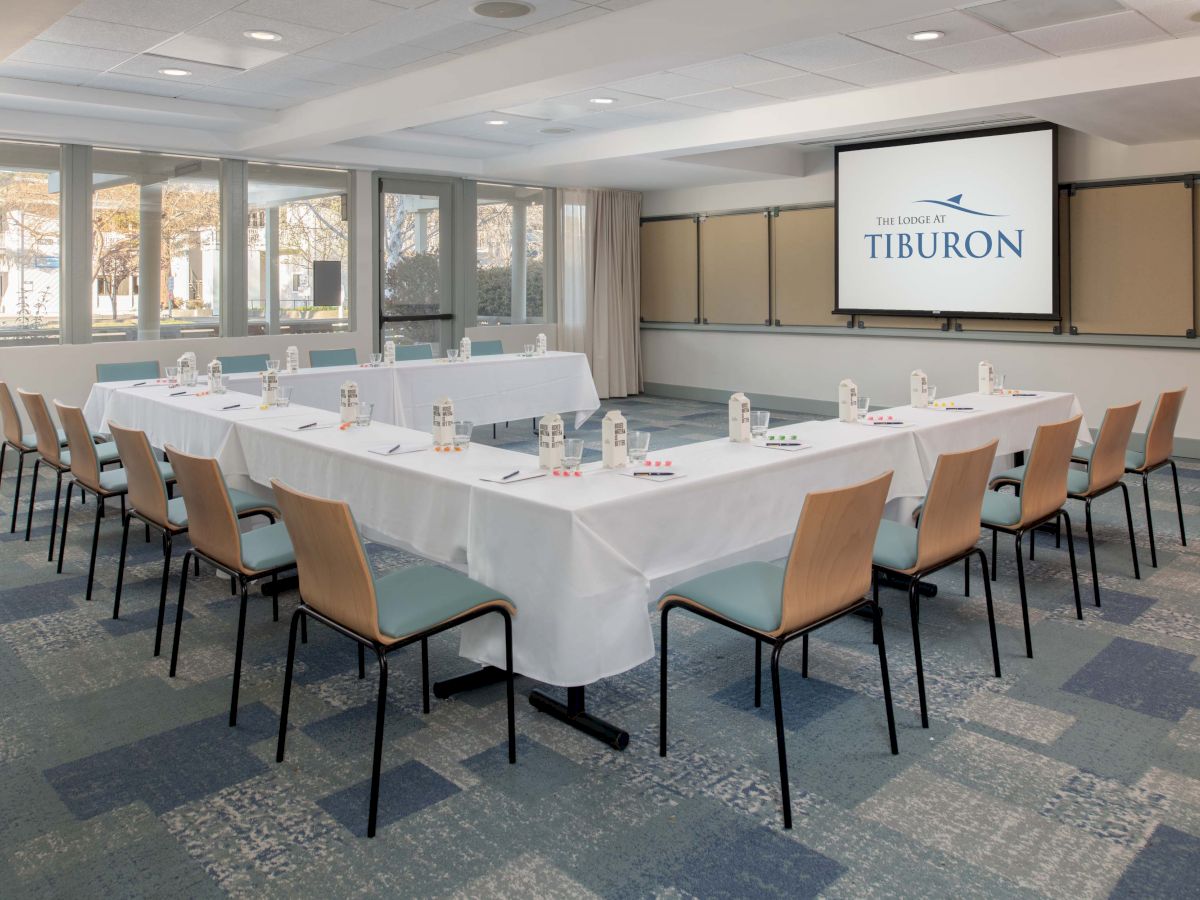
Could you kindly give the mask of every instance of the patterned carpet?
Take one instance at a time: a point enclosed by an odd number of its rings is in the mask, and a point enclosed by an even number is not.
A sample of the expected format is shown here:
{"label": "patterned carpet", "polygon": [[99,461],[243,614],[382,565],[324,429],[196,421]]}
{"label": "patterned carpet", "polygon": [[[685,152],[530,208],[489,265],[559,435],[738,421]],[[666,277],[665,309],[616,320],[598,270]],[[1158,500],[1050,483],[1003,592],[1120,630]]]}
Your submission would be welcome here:
{"label": "patterned carpet", "polygon": [[[996,595],[1003,679],[992,678],[981,583],[964,599],[959,568],[935,578],[942,592],[922,605],[922,634],[933,727],[919,728],[911,638],[903,595],[884,591],[885,623],[901,753],[889,755],[877,668],[866,623],[851,619],[824,630],[812,641],[809,679],[799,676],[799,647],[784,655],[783,685],[796,828],[782,831],[769,689],[762,710],[753,708],[753,648],[747,639],[682,613],[672,617],[671,755],[657,756],[657,662],[651,662],[590,689],[589,706],[632,732],[628,751],[616,753],[534,711],[523,699],[534,683],[518,681],[519,764],[505,764],[503,688],[489,688],[420,710],[419,652],[393,655],[378,838],[364,839],[375,678],[358,681],[353,646],[318,626],[299,655],[286,763],[273,762],[292,593],[277,624],[264,598],[250,606],[239,728],[225,725],[237,610],[226,580],[208,575],[192,582],[177,679],[151,654],[159,568],[158,545],[135,540],[120,622],[109,619],[119,533],[115,515],[103,526],[95,601],[83,601],[91,506],[77,513],[63,576],[45,562],[49,510],[40,505],[31,544],[5,532],[0,541],[0,894],[6,897],[180,896],[733,897],[1010,897],[1197,896],[1200,864],[1200,465],[1188,462],[1180,472],[1192,546],[1180,547],[1169,475],[1160,473],[1154,489],[1160,568],[1151,569],[1140,500],[1135,509],[1144,579],[1133,580],[1119,497],[1098,501],[1098,546],[1104,606],[1074,620],[1066,553],[1044,537],[1029,568],[1035,660],[1024,659],[1012,543],[1002,543]],[[618,405],[660,448],[722,435],[724,406],[640,397]],[[453,636],[430,642],[433,679],[463,672]],[[371,559],[382,570],[420,562],[407,554],[373,545]],[[529,450],[528,421],[501,428],[496,443]],[[0,508],[6,522],[14,483],[5,478]],[[599,416],[582,430],[598,454]]]}

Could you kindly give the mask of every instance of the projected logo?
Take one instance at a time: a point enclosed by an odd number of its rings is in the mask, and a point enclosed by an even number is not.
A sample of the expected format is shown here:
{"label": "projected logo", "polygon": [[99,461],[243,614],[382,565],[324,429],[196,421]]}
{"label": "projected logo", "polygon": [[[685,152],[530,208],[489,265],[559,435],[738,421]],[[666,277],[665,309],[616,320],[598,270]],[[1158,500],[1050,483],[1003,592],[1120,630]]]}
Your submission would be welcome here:
{"label": "projected logo", "polygon": [[[1023,253],[1024,228],[956,230],[948,219],[948,212],[916,215],[875,216],[878,231],[864,233],[868,248],[868,259],[994,259],[1021,258]],[[963,193],[943,199],[919,199],[911,202],[937,206],[965,215],[989,218],[1006,218],[1007,214],[987,212],[963,205]],[[932,226],[927,230],[907,230],[912,226]]]}

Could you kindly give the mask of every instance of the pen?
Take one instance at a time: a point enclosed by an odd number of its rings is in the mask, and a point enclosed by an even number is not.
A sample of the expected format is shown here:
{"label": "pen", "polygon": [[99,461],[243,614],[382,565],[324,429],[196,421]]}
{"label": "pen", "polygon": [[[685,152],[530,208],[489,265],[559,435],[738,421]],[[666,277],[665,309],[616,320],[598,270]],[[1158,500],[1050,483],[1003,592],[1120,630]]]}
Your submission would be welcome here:
{"label": "pen", "polygon": [[238,408],[240,407],[240,403],[236,403],[228,406],[222,407],[223,410],[228,410]]}
{"label": "pen", "polygon": [[188,392],[185,390],[181,391],[175,392],[169,395],[170,397],[174,397],[188,394]]}
{"label": "pen", "polygon": [[635,471],[633,474],[634,477],[670,477],[674,475],[674,472],[663,472],[641,471]]}
{"label": "pen", "polygon": [[137,386],[142,386],[147,384],[149,382],[143,381],[139,381],[141,382],[134,383],[132,386],[136,387]]}
{"label": "pen", "polygon": [[501,480],[507,480],[516,476],[520,474],[520,470],[516,470],[503,476]]}
{"label": "pen", "polygon": [[767,442],[764,446],[771,447],[780,447],[803,446],[803,442]]}
{"label": "pen", "polygon": [[942,411],[973,411],[975,408],[965,407],[940,407],[939,410]]}
{"label": "pen", "polygon": [[314,427],[319,423],[315,421],[310,423],[300,426],[298,430],[304,430],[309,428]]}
{"label": "pen", "polygon": [[876,422],[867,423],[873,426],[899,426],[905,424],[905,423],[897,421],[878,421]]}
{"label": "pen", "polygon": [[1036,397],[1037,395],[1036,393],[1024,392],[1019,392],[1009,395],[1016,397]]}
{"label": "pen", "polygon": [[395,452],[401,448],[402,444],[398,443],[387,450],[388,455],[394,454]]}

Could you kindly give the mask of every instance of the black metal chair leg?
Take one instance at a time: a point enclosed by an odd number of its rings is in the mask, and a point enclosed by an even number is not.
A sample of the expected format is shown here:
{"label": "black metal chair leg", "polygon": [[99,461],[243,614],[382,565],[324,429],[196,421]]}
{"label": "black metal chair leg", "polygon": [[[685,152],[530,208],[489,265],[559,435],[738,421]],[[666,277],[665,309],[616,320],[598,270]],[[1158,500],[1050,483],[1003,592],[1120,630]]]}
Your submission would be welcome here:
{"label": "black metal chair leg", "polygon": [[886,710],[891,754],[898,755],[898,745],[895,725],[893,705],[890,687],[890,683],[882,624],[882,611],[877,602],[874,606],[874,630],[878,650],[881,674],[881,678]]}
{"label": "black metal chair leg", "polygon": [[662,611],[660,623],[660,683],[659,756],[664,758],[667,754],[667,703],[668,663],[668,619],[669,607]]}
{"label": "black metal chair leg", "polygon": [[[63,511],[63,521],[62,530],[59,542],[58,555],[57,572],[61,575],[64,561],[70,511],[70,501],[74,485],[74,481],[68,482],[66,500]],[[82,487],[80,493],[84,493]]]}
{"label": "black metal chair leg", "polygon": [[277,584],[278,580],[277,575],[273,573],[271,577],[271,591],[273,611],[273,621],[279,622],[279,608]]}
{"label": "black metal chair leg", "polygon": [[1085,501],[1085,525],[1088,542],[1095,606],[1100,607],[1101,603],[1094,539],[1091,511],[1091,499]]}
{"label": "black metal chair leg", "polygon": [[15,533],[17,524],[19,505],[23,475],[23,470],[25,455],[24,453],[18,453],[18,465],[17,474],[10,525],[10,533]]}
{"label": "black metal chair leg", "polygon": [[1151,504],[1148,479],[1149,472],[1142,473],[1142,483],[1144,498],[1152,567],[1157,568],[1157,564],[1156,545],[1153,526]]}
{"label": "black metal chair leg", "polygon": [[808,676],[808,635],[806,632],[802,637],[802,677],[807,678]]}
{"label": "black metal chair leg", "polygon": [[304,616],[303,607],[298,607],[293,615],[289,631],[289,640],[283,692],[280,714],[280,720],[277,746],[276,761],[280,763],[284,761],[287,727],[296,647],[297,625],[299,619]]}
{"label": "black metal chair leg", "polygon": [[[976,549],[973,553],[978,555],[983,575],[985,594],[985,600],[988,618],[989,632],[995,677],[1001,677],[1001,672],[993,602],[990,583],[987,577],[987,571],[988,563],[986,555],[981,549]],[[970,556],[966,557],[969,563]]]}
{"label": "black metal chair leg", "polygon": [[424,715],[430,713],[429,686],[428,646],[426,638],[422,638],[420,643],[421,651],[422,691],[422,707]]}
{"label": "black metal chair leg", "polygon": [[505,626],[506,674],[507,721],[509,749],[509,764],[516,764],[515,703],[515,697],[512,640],[512,626],[511,617],[506,610],[502,610]]}
{"label": "black metal chair leg", "polygon": [[101,522],[101,517],[98,513],[103,498],[98,498],[97,507],[97,515],[95,516],[90,556],[86,589],[86,601],[90,603],[94,579],[94,575]]}
{"label": "black metal chair leg", "polygon": [[1024,568],[1022,557],[1021,533],[1017,533],[1015,537],[1016,555],[1019,589],[1022,611],[1023,623],[1027,658],[1033,658],[1031,635]]}
{"label": "black metal chair leg", "polygon": [[306,644],[308,643],[307,626],[307,614],[301,620],[301,643]]}
{"label": "black metal chair leg", "polygon": [[1186,537],[1180,490],[1177,469],[1176,465],[1173,459],[1169,459],[1168,462],[1172,471],[1180,530],[1181,545],[1186,546]]}
{"label": "black metal chair leg", "polygon": [[994,583],[997,579],[998,538],[998,533],[994,528],[992,531],[992,544],[991,567],[991,579]]}
{"label": "black metal chair leg", "polygon": [[[964,596],[970,597],[970,556],[964,558]],[[986,578],[986,566],[984,573]]]}
{"label": "black metal chair leg", "polygon": [[[879,608],[879,577],[878,572],[872,569],[872,597],[874,605]],[[877,630],[873,629],[872,639],[874,644],[878,644],[879,640],[879,635]]]}
{"label": "black metal chair leg", "polygon": [[[160,656],[161,640],[165,616],[165,610],[173,545],[172,536],[164,531],[163,538],[163,570],[161,578],[160,594],[154,648],[154,657]],[[194,562],[197,557],[193,557]]]}
{"label": "black metal chair leg", "polygon": [[1035,560],[1036,528],[1030,530],[1028,533],[1030,539],[1029,542],[1029,559],[1031,562]]}
{"label": "black metal chair leg", "polygon": [[387,680],[388,669],[386,659],[382,652],[376,647],[379,670],[379,686],[371,782],[367,836],[371,838],[375,837],[378,806],[378,799],[385,719]]}
{"label": "black metal chair leg", "polygon": [[364,645],[360,643],[358,646],[358,654],[359,676],[360,680],[365,678],[365,649]]}
{"label": "black metal chair leg", "polygon": [[909,602],[917,680],[922,728],[929,728],[924,672],[919,632],[919,621],[918,596],[919,579],[914,577],[910,580],[909,592]]}
{"label": "black metal chair leg", "polygon": [[235,656],[229,720],[229,727],[236,726],[237,715],[244,642],[245,624],[248,598],[248,593],[246,581],[239,578],[240,598],[240,606],[238,628],[235,650]]}
{"label": "black metal chair leg", "polygon": [[123,525],[121,547],[119,558],[112,616],[114,620],[119,619],[119,613],[124,574],[126,563],[128,538],[129,536],[130,516],[126,515],[123,518]]}
{"label": "black metal chair leg", "polygon": [[772,684],[779,765],[783,808],[784,829],[792,829],[792,813],[788,777],[786,748],[781,695],[779,659],[783,644],[778,642],[773,649],[771,661]]}
{"label": "black metal chair leg", "polygon": [[1123,481],[1118,483],[1123,495],[1127,521],[1127,525],[1130,542],[1134,571],[1135,579],[1140,580],[1140,569],[1131,509],[1131,503],[1128,489],[1126,484]]}
{"label": "black metal chair leg", "polygon": [[35,459],[32,476],[32,480],[28,503],[25,538],[24,539],[27,543],[31,538],[32,520],[36,499],[37,485],[41,459]]}
{"label": "black metal chair leg", "polygon": [[756,639],[755,642],[755,674],[754,697],[754,705],[757,709],[761,707],[761,649],[762,645],[761,641]]}
{"label": "black metal chair leg", "polygon": [[190,551],[186,551],[184,558],[181,576],[180,589],[175,622],[172,651],[169,672],[169,677],[175,677],[177,665],[183,616],[188,578],[188,567],[189,559],[195,555]]}
{"label": "black metal chair leg", "polygon": [[54,560],[55,542],[60,504],[63,472],[59,471],[56,478],[55,497],[53,507],[52,522],[50,533],[49,547],[47,561],[52,563]]}
{"label": "black metal chair leg", "polygon": [[1063,521],[1067,537],[1074,596],[1078,620],[1083,620],[1081,596],[1079,585],[1075,551],[1073,539],[1073,529],[1069,515],[1063,508],[1059,513]]}

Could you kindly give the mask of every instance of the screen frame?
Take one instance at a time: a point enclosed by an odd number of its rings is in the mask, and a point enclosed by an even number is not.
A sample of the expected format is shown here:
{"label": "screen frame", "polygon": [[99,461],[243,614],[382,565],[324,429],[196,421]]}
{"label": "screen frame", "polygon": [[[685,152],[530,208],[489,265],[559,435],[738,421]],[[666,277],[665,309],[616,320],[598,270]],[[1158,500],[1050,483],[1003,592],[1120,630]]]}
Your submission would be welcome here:
{"label": "screen frame", "polygon": [[[979,319],[1062,321],[1061,304],[1059,171],[1058,150],[1058,128],[1054,123],[1040,122],[1027,124],[877,141],[870,141],[834,146],[835,307],[832,312],[837,315],[853,315],[901,316],[930,319],[966,318]],[[944,310],[937,311],[844,307],[840,301],[840,155],[845,152],[927,143],[941,142],[1033,132],[1049,131],[1051,135],[1051,173],[1049,189],[1052,199],[1052,311],[1048,313],[1021,313]]]}

